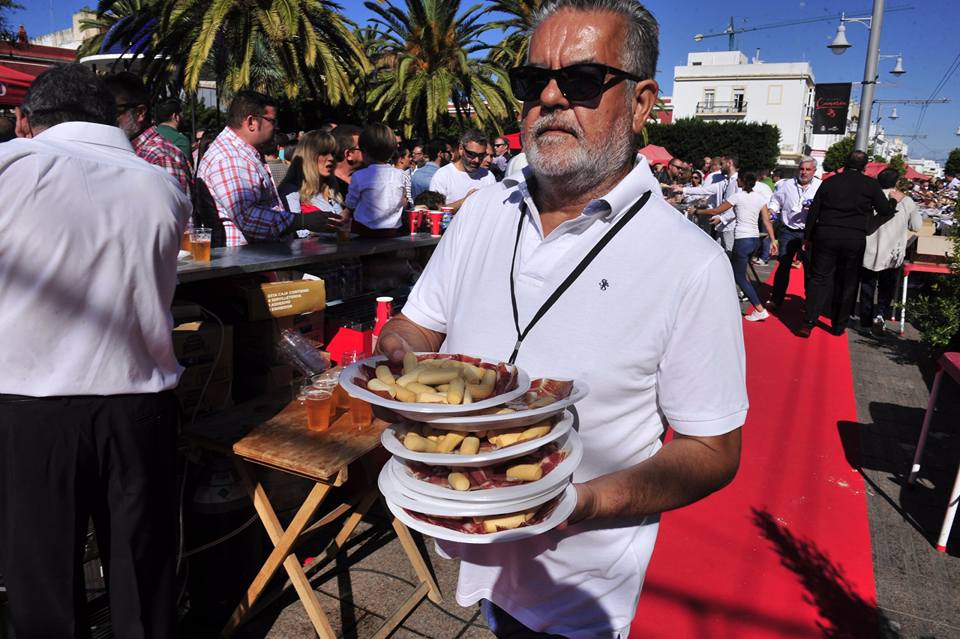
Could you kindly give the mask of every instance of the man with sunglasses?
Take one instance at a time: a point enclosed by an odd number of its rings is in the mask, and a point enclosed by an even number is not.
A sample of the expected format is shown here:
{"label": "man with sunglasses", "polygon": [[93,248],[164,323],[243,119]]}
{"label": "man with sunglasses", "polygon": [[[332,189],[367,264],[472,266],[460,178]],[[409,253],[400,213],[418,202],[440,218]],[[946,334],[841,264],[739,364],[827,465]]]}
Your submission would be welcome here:
{"label": "man with sunglasses", "polygon": [[272,139],[276,129],[277,113],[275,100],[266,95],[251,91],[240,91],[235,95],[228,112],[226,125],[202,157],[197,170],[198,179],[203,180],[213,199],[224,231],[226,246],[244,245],[252,241],[274,240],[286,233],[298,218],[295,214],[286,210],[281,202],[271,175],[258,150],[260,146]]}
{"label": "man with sunglasses", "polygon": [[493,145],[493,156],[491,164],[491,168],[497,180],[502,180],[506,173],[507,166],[512,156],[510,152],[509,144],[505,138],[501,136],[497,136],[494,140]]}
{"label": "man with sunglasses", "polygon": [[105,77],[105,82],[115,99],[117,114],[117,126],[127,135],[136,154],[147,162],[161,168],[177,181],[181,189],[189,197],[192,191],[192,177],[189,157],[162,135],[156,126],[150,126],[150,102],[148,93],[142,82],[134,73],[122,72]]}
{"label": "man with sunglasses", "polygon": [[[584,10],[580,0],[547,0],[535,13],[527,63],[509,74],[514,97],[523,102],[521,129],[529,165],[524,172],[478,192],[466,202],[441,241],[403,309],[382,331],[377,349],[396,362],[409,350],[478,354],[515,363],[533,377],[571,378],[589,384],[590,394],[576,405],[584,457],[572,477],[577,496],[564,526],[508,543],[483,545],[437,542],[442,553],[461,559],[456,601],[465,606],[478,603],[497,637],[625,638],[657,534],[659,513],[695,502],[731,481],[739,465],[740,433],[747,407],[740,312],[729,262],[721,249],[666,203],[645,159],[635,165],[636,144],[659,92],[655,79],[658,24],[645,8],[630,0],[595,0]],[[668,424],[676,435],[660,445]]]}
{"label": "man with sunglasses", "polygon": [[479,188],[497,183],[490,170],[480,167],[487,154],[488,138],[484,133],[476,129],[468,129],[461,137],[458,158],[437,170],[431,179],[429,189],[445,196],[446,206],[453,208],[455,214],[467,197]]}

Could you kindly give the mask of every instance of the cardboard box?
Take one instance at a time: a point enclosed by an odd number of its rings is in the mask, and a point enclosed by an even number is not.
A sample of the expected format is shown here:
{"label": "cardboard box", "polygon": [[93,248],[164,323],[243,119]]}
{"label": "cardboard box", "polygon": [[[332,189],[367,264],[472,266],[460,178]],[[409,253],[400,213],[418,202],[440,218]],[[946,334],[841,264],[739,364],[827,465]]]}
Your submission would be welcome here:
{"label": "cardboard box", "polygon": [[917,238],[916,249],[916,261],[925,262],[944,263],[948,262],[953,253],[953,238],[942,236],[921,236]]}
{"label": "cardboard box", "polygon": [[[233,328],[227,324],[222,330],[218,322],[198,322],[182,323],[173,329],[173,343],[175,355],[180,364],[187,367],[197,364],[211,363],[217,359],[218,349],[220,353],[219,361],[222,365],[228,368],[232,367],[233,352]],[[222,348],[220,347],[221,331],[223,342]]]}
{"label": "cardboard box", "polygon": [[[174,392],[180,402],[184,414],[189,418],[199,403],[199,413],[220,409],[230,404],[233,373],[233,331],[231,326],[224,326],[222,331],[219,324],[211,322],[191,322],[177,325],[173,332],[174,351],[178,361],[186,367]],[[205,394],[202,388],[207,384]],[[221,334],[223,342],[220,348]]]}
{"label": "cardboard box", "polygon": [[259,369],[249,369],[244,372],[238,371],[234,379],[233,390],[233,400],[239,403],[272,391],[283,388],[291,389],[294,382],[294,371],[291,366],[284,364],[279,364]]}
{"label": "cardboard box", "polygon": [[294,280],[296,281],[262,283],[255,287],[246,287],[242,289],[246,305],[246,315],[249,320],[254,321],[272,318],[280,318],[323,310],[326,304],[325,284],[323,280]]}
{"label": "cardboard box", "polygon": [[929,219],[924,219],[922,223],[922,227],[916,234],[922,237],[931,237],[935,235],[936,228],[936,224],[933,220]]}

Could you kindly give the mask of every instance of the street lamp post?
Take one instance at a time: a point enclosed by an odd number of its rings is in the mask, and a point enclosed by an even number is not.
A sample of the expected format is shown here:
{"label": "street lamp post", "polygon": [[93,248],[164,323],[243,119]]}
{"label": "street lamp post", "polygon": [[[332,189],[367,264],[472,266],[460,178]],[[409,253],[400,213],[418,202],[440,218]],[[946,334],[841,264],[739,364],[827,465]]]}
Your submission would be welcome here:
{"label": "street lamp post", "polygon": [[866,152],[869,144],[869,126],[872,119],[872,109],[877,78],[877,71],[880,55],[879,47],[884,7],[884,0],[874,0],[871,18],[851,18],[841,17],[841,23],[834,41],[828,47],[836,54],[842,54],[850,45],[845,36],[845,22],[856,22],[868,27],[869,31],[869,40],[862,85],[859,124],[857,129],[855,149]]}
{"label": "street lamp post", "polygon": [[880,53],[879,49],[883,12],[884,0],[874,0],[870,31],[861,97],[861,109],[860,122],[867,122],[867,127],[858,126],[855,145],[856,149],[866,152],[868,147],[869,133],[869,124],[871,115],[876,84],[878,62]]}

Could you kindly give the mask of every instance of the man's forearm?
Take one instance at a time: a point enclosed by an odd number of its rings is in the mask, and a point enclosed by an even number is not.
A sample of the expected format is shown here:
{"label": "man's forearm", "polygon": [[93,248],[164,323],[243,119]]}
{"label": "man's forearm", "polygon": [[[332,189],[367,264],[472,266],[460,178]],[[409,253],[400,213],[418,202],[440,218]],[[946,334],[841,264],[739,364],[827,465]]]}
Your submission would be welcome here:
{"label": "man's forearm", "polygon": [[678,508],[696,502],[726,485],[733,479],[739,466],[741,434],[739,429],[723,435],[714,437],[690,437],[677,435],[650,458],[632,467],[606,475],[578,485],[578,507],[571,521],[586,519],[636,519]]}

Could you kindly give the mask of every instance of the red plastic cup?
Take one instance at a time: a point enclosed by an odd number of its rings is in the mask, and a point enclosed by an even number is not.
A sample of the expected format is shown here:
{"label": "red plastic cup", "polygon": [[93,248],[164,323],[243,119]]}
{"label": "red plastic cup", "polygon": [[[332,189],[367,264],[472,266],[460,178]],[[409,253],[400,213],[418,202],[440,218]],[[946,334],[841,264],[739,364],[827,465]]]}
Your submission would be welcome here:
{"label": "red plastic cup", "polygon": [[410,235],[418,234],[421,220],[421,210],[409,210],[409,219]]}
{"label": "red plastic cup", "polygon": [[430,211],[431,235],[433,237],[439,237],[441,234],[441,225],[443,213],[439,211]]}

